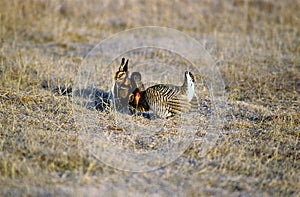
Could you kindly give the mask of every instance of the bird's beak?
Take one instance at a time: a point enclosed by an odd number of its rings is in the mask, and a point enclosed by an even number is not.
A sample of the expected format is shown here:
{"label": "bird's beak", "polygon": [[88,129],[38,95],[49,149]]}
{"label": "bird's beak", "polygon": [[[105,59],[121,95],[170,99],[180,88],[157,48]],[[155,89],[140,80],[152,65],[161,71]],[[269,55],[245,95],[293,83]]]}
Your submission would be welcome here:
{"label": "bird's beak", "polygon": [[141,96],[138,92],[135,97],[135,104],[138,105],[138,104]]}

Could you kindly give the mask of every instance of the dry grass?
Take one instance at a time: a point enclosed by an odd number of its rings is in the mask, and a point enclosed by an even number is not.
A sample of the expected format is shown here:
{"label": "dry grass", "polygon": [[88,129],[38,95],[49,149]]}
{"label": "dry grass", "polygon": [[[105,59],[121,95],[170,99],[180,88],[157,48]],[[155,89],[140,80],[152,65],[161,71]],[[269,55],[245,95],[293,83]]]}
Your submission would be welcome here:
{"label": "dry grass", "polygon": [[[153,1],[139,2],[133,0],[128,2],[92,1],[41,1],[37,0],[23,1],[11,1],[5,0],[0,2],[0,137],[0,195],[48,195],[52,196],[61,195],[137,195],[145,193],[149,195],[213,195],[300,196],[300,128],[299,124],[300,66],[300,28],[299,1],[235,1],[217,2],[203,1],[199,3],[190,1],[170,2]],[[178,29],[196,38],[214,56],[225,83],[229,104],[226,124],[223,129],[224,133],[207,155],[200,154],[201,142],[195,141],[182,156],[169,165],[152,172],[144,173],[135,173],[119,171],[109,167],[89,155],[82,145],[76,133],[77,129],[73,117],[72,105],[67,97],[56,95],[40,86],[44,80],[60,84],[70,84],[76,75],[77,67],[88,50],[101,40],[122,30],[143,25],[151,25],[166,26]]]}

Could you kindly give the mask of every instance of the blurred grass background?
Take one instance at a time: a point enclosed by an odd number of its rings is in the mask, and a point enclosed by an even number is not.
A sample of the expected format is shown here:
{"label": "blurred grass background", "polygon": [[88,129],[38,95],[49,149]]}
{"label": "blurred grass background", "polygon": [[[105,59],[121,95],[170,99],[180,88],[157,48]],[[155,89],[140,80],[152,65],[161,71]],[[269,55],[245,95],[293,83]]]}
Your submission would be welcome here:
{"label": "blurred grass background", "polygon": [[[300,4],[298,0],[276,1],[195,1],[191,0],[177,1],[100,1],[93,0],[85,1],[58,0],[50,1],[42,0],[14,1],[2,0],[0,4],[0,109],[0,195],[51,195],[137,195],[145,193],[149,195],[213,195],[300,196],[300,129],[299,124],[300,62]],[[153,172],[143,173],[122,172],[111,168],[93,158],[80,148],[80,142],[74,132],[76,128],[72,114],[72,106],[66,97],[60,96],[42,88],[41,83],[45,80],[57,83],[70,84],[83,57],[95,44],[109,36],[126,29],[145,25],[165,26],[177,29],[197,39],[213,55],[224,80],[229,102],[245,102],[250,109],[233,106],[232,121],[223,127],[228,130],[213,149],[205,156],[200,155],[201,144],[196,142],[179,158],[171,164]],[[247,113],[253,111],[252,105],[265,107],[273,115],[268,118],[248,118]]]}

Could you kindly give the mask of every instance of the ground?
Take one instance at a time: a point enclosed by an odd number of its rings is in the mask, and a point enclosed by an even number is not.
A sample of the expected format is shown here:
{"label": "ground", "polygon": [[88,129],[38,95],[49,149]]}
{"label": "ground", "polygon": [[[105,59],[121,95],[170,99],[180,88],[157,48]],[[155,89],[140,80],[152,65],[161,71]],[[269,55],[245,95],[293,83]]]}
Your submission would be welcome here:
{"label": "ground", "polygon": [[[78,1],[2,0],[0,4],[0,137],[0,194],[8,196],[58,196],[96,196],[100,195],[129,196],[151,195],[162,196],[206,196],[210,195],[225,196],[300,196],[300,128],[299,124],[300,66],[300,4],[297,0],[279,1],[188,1],[164,2],[153,0],[144,2],[136,1]],[[193,37],[206,48],[216,63],[225,86],[228,110],[221,134],[216,141],[216,145],[205,154],[201,154],[201,141],[195,140],[180,157],[170,164],[150,172],[128,172],[109,167],[82,149],[73,112],[73,105],[69,98],[56,93],[42,86],[45,81],[64,85],[72,84],[80,65],[88,51],[105,38],[126,29],[147,25],[165,26],[177,29]]]}

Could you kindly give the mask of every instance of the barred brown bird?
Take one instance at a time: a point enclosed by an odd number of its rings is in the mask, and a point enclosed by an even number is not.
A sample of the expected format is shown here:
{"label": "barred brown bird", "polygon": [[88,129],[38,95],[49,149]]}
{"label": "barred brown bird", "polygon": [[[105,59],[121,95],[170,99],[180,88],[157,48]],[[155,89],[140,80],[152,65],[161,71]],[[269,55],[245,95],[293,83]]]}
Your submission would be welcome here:
{"label": "barred brown bird", "polygon": [[118,111],[122,111],[128,109],[128,102],[129,94],[131,93],[137,88],[144,90],[144,86],[142,82],[142,78],[140,73],[138,72],[133,72],[129,79],[128,62],[128,58],[125,62],[125,58],[122,58],[122,60],[118,71],[116,72],[115,77],[115,83],[113,88],[113,92],[115,104]]}
{"label": "barred brown bird", "polygon": [[129,97],[129,104],[130,108],[133,108],[141,112],[146,112],[151,110],[159,117],[164,118],[168,118],[180,113],[189,111],[191,107],[191,101],[194,95],[194,81],[195,83],[194,77],[191,72],[185,71],[185,77],[184,82],[182,86],[178,86],[169,84],[160,84],[152,86],[143,91],[138,88],[137,87]]}

